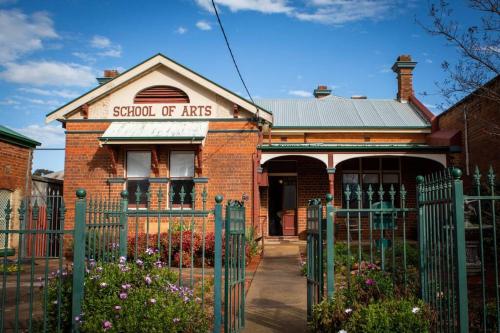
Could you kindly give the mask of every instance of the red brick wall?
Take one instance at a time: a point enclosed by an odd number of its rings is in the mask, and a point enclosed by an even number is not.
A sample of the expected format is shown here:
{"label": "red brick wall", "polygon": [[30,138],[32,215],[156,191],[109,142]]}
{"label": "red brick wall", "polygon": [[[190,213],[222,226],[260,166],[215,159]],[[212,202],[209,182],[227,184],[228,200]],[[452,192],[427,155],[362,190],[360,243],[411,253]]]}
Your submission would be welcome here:
{"label": "red brick wall", "polygon": [[[476,165],[478,166],[483,174],[483,181],[486,180],[486,173],[491,164],[496,170],[497,175],[500,171],[500,104],[490,99],[477,96],[471,96],[463,102],[454,106],[442,114],[438,116],[440,129],[453,129],[461,131],[462,147],[462,153],[449,154],[450,164],[461,168],[464,175],[464,184],[467,189],[470,189],[471,179],[472,174]],[[467,116],[467,129],[469,160],[469,167],[470,175],[467,175],[465,148],[465,131],[464,110],[466,110]],[[500,80],[498,79],[493,83],[492,88],[500,95]]]}
{"label": "red brick wall", "polygon": [[0,189],[5,189],[13,191],[18,190],[22,191],[24,194],[26,183],[26,177],[28,173],[28,169],[31,165],[30,154],[30,148],[22,147],[5,142],[0,141]]}
{"label": "red brick wall", "polygon": [[[257,128],[250,122],[228,122],[210,123],[209,130],[233,130],[233,132],[209,132],[203,147],[202,157],[202,175],[196,175],[209,178],[207,185],[208,199],[207,204],[209,209],[213,208],[215,195],[222,194],[225,202],[229,199],[241,200],[244,193],[248,195],[249,200],[246,204],[246,217],[249,224],[252,220],[253,176],[252,157],[256,152],[258,137]],[[119,198],[119,194],[124,188],[124,184],[108,184],[107,178],[124,177],[125,156],[127,149],[148,149],[152,147],[146,145],[122,147],[117,147],[116,175],[111,167],[111,155],[107,147],[99,147],[98,139],[109,125],[109,122],[67,122],[64,194],[67,208],[67,228],[73,228],[74,219],[75,191],[79,188],[84,188],[89,195],[100,195],[104,197]],[[150,177],[168,177],[168,162],[170,149],[194,149],[195,147],[164,145],[157,145],[159,171],[157,175],[152,172]],[[151,188],[154,194],[161,185],[166,190],[166,184],[152,184]],[[199,195],[206,184],[197,184],[197,191]],[[99,133],[91,133],[91,131],[102,131]],[[210,222],[209,229],[214,226]]]}

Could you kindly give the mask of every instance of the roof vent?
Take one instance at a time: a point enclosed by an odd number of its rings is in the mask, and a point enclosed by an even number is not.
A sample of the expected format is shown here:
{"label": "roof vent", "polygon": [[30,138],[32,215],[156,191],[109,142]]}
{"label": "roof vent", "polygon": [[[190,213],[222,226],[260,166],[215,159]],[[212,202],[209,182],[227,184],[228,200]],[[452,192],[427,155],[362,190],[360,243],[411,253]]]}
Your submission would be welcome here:
{"label": "roof vent", "polygon": [[331,89],[327,89],[329,88],[325,85],[319,85],[317,89],[314,89],[314,90],[313,94],[315,98],[320,98],[328,96],[331,94]]}
{"label": "roof vent", "polygon": [[351,96],[351,99],[367,99],[367,96],[361,95],[355,95]]}
{"label": "roof vent", "polygon": [[103,77],[98,77],[97,80],[100,85],[104,84],[108,82],[118,76],[119,74],[118,70],[104,70]]}

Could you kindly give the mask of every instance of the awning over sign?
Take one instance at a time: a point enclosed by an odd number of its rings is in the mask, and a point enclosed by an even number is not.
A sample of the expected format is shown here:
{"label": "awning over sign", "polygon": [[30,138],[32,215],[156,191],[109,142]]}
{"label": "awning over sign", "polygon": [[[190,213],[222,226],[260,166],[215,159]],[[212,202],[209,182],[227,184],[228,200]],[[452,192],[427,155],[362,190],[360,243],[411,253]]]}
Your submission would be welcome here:
{"label": "awning over sign", "polygon": [[200,121],[182,122],[178,121],[158,122],[149,122],[113,122],[99,139],[104,144],[185,144],[202,143],[206,136],[208,131],[208,122]]}

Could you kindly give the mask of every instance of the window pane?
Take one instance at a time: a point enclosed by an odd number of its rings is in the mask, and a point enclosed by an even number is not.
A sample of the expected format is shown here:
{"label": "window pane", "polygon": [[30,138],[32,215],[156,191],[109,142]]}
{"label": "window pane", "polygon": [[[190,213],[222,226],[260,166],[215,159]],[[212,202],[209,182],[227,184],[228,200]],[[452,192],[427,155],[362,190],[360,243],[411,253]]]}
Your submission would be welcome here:
{"label": "window pane", "polygon": [[170,177],[194,177],[194,152],[190,151],[172,151],[170,158]]}
{"label": "window pane", "polygon": [[379,182],[379,175],[377,174],[363,174],[363,184],[378,184]]}
{"label": "window pane", "polygon": [[383,158],[382,161],[382,169],[385,170],[399,170],[399,159],[397,158]]}
{"label": "window pane", "polygon": [[139,203],[141,205],[146,205],[147,202],[146,197],[146,192],[148,191],[149,187],[149,180],[147,179],[133,180],[135,179],[128,179],[127,182],[127,186],[129,205],[133,208],[136,203],[136,192],[139,185],[140,191],[142,194]]}
{"label": "window pane", "polygon": [[133,177],[138,178],[145,177],[149,177],[151,168],[151,153],[148,151],[128,151],[127,154],[127,177]]}
{"label": "window pane", "polygon": [[382,175],[383,179],[383,183],[386,184],[399,184],[399,175],[397,174],[384,174]]}
{"label": "window pane", "polygon": [[181,204],[181,200],[180,193],[182,188],[184,189],[185,195],[183,203],[183,205],[187,206],[191,206],[192,200],[191,193],[193,189],[194,183],[192,180],[171,180],[171,190],[172,190],[174,194],[173,199],[173,204],[175,205],[179,205]]}
{"label": "window pane", "polygon": [[357,184],[359,183],[359,179],[358,174],[350,173],[346,173],[348,174],[343,174],[343,184]]}

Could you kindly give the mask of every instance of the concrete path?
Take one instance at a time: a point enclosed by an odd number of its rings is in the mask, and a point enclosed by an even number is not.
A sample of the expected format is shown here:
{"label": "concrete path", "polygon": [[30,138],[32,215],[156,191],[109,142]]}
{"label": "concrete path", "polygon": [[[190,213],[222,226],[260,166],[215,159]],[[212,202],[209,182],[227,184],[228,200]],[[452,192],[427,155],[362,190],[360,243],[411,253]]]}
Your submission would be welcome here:
{"label": "concrete path", "polygon": [[282,332],[291,333],[306,332],[307,323],[306,314],[307,299],[306,294],[306,279],[300,274],[299,261],[299,243],[282,243],[280,244],[266,244],[264,257],[257,270],[246,299],[246,326],[244,333]]}

